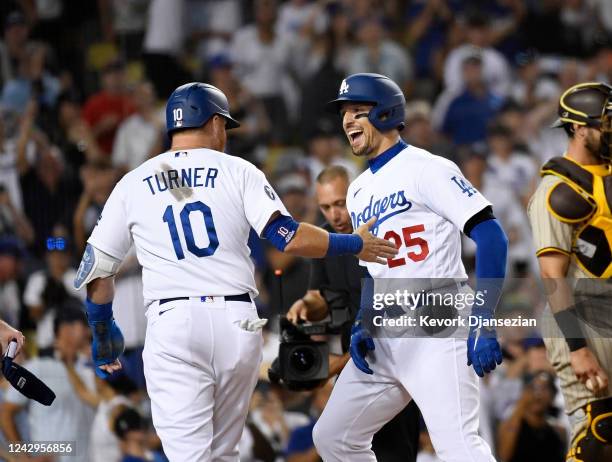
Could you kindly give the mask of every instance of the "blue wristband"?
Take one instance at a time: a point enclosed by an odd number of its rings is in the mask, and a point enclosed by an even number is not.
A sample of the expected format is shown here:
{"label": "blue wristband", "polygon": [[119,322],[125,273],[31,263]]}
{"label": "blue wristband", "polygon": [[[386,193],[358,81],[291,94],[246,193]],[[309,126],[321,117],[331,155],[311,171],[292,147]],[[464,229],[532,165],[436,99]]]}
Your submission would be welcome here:
{"label": "blue wristband", "polygon": [[108,321],[112,319],[113,315],[112,306],[112,302],[104,304],[97,304],[92,302],[88,297],[85,302],[87,312],[88,322],[99,322]]}
{"label": "blue wristband", "polygon": [[262,233],[262,237],[264,237],[276,248],[282,252],[286,249],[285,248],[294,237],[299,227],[299,223],[294,220],[291,217],[280,215],[277,218],[268,224]]}
{"label": "blue wristband", "polygon": [[326,256],[335,256],[351,254],[358,254],[363,249],[363,240],[359,235],[353,234],[347,234],[329,233],[329,242]]}

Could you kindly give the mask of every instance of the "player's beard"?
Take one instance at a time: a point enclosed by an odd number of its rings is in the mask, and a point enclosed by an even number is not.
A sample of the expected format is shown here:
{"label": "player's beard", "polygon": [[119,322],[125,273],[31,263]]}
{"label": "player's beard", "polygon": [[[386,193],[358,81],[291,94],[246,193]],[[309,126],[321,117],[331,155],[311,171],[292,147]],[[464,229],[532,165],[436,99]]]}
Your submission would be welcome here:
{"label": "player's beard", "polygon": [[587,150],[594,156],[599,156],[601,143],[601,140],[596,138],[593,132],[590,130],[585,138],[584,145]]}
{"label": "player's beard", "polygon": [[358,157],[367,157],[375,151],[375,147],[372,139],[371,134],[364,130],[363,133],[364,141],[359,147],[355,147],[351,146],[353,154]]}

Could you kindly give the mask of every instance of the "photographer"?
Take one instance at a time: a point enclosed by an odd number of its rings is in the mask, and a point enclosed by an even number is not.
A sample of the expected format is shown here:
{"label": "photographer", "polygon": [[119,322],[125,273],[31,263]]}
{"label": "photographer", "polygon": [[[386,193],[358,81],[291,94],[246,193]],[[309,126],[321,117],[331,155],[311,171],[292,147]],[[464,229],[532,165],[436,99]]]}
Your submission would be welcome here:
{"label": "photographer", "polygon": [[[343,356],[331,355],[329,361],[329,377],[338,374],[350,359],[348,352],[351,325],[359,309],[361,286],[361,270],[358,264],[358,260],[351,256],[339,256],[313,260],[309,285],[309,289],[303,298],[293,304],[287,314],[287,319],[296,325],[300,321],[322,321],[329,313],[330,309],[348,306],[350,315],[342,330],[342,342]],[[419,431],[419,412],[413,400],[409,405],[375,435],[373,441],[373,449],[379,462],[410,461],[416,460]],[[347,171],[341,166],[332,166],[323,170],[318,176],[316,182],[316,197],[319,207],[327,222],[323,228],[329,231],[340,233],[352,233],[352,225],[346,206],[346,197],[349,181]]]}

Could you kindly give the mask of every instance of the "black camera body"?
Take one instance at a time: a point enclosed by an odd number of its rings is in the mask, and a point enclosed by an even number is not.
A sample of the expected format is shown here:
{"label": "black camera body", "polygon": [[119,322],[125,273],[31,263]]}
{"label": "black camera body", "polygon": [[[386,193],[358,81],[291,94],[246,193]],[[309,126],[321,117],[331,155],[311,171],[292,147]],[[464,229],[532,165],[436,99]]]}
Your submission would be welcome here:
{"label": "black camera body", "polygon": [[309,390],[317,387],[320,383],[328,378],[329,368],[329,347],[326,341],[313,341],[309,335],[326,332],[324,325],[294,325],[285,318],[280,319],[281,337],[278,358],[274,361],[269,371],[269,377],[273,383],[279,383],[291,390]]}
{"label": "black camera body", "polygon": [[291,390],[297,391],[304,390],[310,390],[316,387],[329,378],[329,344],[325,341],[316,341],[311,339],[311,335],[339,334],[345,324],[351,320],[351,316],[345,294],[337,292],[321,290],[322,294],[328,303],[330,317],[328,321],[316,323],[302,323],[295,325],[282,316],[280,320],[280,341],[279,354],[268,371],[271,382],[280,384]]}

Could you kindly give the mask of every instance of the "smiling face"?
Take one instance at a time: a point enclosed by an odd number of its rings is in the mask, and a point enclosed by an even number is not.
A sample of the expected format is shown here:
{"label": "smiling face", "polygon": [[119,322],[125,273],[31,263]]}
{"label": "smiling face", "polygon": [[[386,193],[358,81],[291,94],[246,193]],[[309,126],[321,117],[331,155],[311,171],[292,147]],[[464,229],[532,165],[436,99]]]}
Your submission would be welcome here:
{"label": "smiling face", "polygon": [[375,106],[369,103],[347,102],[342,104],[341,109],[341,113],[344,131],[347,137],[354,155],[359,156],[368,156],[376,153],[381,143],[382,139],[381,133],[371,124],[368,118],[368,113]]}

